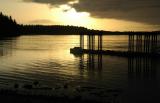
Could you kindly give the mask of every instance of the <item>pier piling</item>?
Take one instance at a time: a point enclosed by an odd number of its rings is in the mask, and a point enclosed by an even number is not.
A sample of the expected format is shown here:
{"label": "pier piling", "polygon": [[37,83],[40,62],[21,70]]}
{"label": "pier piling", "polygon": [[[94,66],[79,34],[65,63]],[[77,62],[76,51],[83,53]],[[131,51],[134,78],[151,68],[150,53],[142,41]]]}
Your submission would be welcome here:
{"label": "pier piling", "polygon": [[136,34],[136,36],[133,35],[135,34],[131,34],[129,35],[128,44],[128,52],[133,53],[155,53],[157,48],[157,40],[158,42],[157,37],[159,35],[155,34],[142,34],[144,35],[140,34]]}
{"label": "pier piling", "polygon": [[83,50],[84,48],[84,35],[82,34],[80,34],[80,46]]}
{"label": "pier piling", "polygon": [[98,36],[98,50],[102,50],[102,34],[101,34],[99,35]]}
{"label": "pier piling", "polygon": [[[158,32],[148,33],[150,32],[139,32],[133,33],[135,32],[129,32],[131,33],[127,34],[128,36],[128,51],[119,51],[107,50],[103,50],[103,36],[102,32],[97,32],[94,34],[95,32],[87,32],[87,34],[80,34],[80,47],[76,47],[72,49],[71,48],[71,53],[80,54],[85,54],[83,53],[92,54],[99,54],[121,56],[144,56],[148,55],[149,56],[160,57],[160,55],[158,49]],[[86,35],[87,39],[87,48],[84,47],[84,35]],[[99,44],[96,44],[97,43]]]}

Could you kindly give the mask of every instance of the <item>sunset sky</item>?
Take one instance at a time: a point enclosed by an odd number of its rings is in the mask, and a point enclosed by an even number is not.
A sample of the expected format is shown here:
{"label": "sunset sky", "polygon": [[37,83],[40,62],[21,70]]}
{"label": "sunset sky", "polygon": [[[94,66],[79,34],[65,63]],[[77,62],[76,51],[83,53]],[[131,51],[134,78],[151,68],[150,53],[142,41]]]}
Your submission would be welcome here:
{"label": "sunset sky", "polygon": [[138,31],[149,30],[160,30],[160,12],[159,14],[160,8],[160,0],[0,0],[0,12],[3,12],[4,14],[11,15],[18,23],[23,24],[33,24],[54,25],[68,25],[83,26],[92,29],[108,30],[117,31],[129,31],[134,30]]}

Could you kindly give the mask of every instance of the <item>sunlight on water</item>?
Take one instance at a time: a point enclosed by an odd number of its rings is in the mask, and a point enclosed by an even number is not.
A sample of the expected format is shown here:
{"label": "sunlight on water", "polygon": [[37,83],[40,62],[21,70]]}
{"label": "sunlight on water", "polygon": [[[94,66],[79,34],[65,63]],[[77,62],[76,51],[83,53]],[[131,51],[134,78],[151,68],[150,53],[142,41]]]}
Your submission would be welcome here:
{"label": "sunlight on water", "polygon": [[[63,78],[62,82],[66,82],[64,80],[74,81],[78,82],[80,82],[75,80],[78,79],[82,79],[80,80],[85,81],[81,78],[87,78],[93,80],[98,80],[97,76],[93,78],[90,76],[93,76],[92,72],[89,72],[89,69],[84,71],[79,70],[79,58],[74,56],[75,55],[70,54],[70,48],[76,47],[79,46],[79,36],[74,35],[70,36],[45,36],[41,35],[43,36],[22,36],[15,38],[4,40],[1,41],[1,49],[3,53],[0,59],[1,62],[0,71],[1,72],[0,77],[3,78],[1,82],[5,82],[10,83],[10,81],[15,82],[26,81],[41,80],[41,78],[44,83],[43,79],[48,78],[48,84],[53,84],[49,82],[56,79],[58,80]],[[103,39],[113,44],[115,43],[115,37],[114,36],[107,39]],[[112,65],[108,68],[112,69]],[[105,48],[109,45],[104,45]],[[86,57],[85,62],[87,62],[87,58]],[[106,61],[110,61],[113,59],[109,60],[109,59]],[[80,74],[83,72],[84,74],[85,75]],[[103,38],[108,38],[108,37],[109,36],[105,37]],[[112,63],[114,63],[113,60]],[[126,39],[121,39],[124,40]],[[105,68],[107,67],[106,65]]]}
{"label": "sunlight on water", "polygon": [[[134,64],[127,58],[112,56],[103,56],[100,64],[98,60],[99,56],[94,54],[94,60],[92,63],[88,62],[92,59],[88,59],[93,55],[84,55],[84,57],[75,56],[72,54],[70,54],[70,48],[77,47],[79,46],[79,36],[75,35],[64,36],[64,35],[59,36],[54,35],[54,36],[39,35],[37,36],[22,36],[15,38],[11,38],[0,40],[0,87],[13,86],[14,83],[24,84],[33,83],[34,81],[38,81],[45,86],[54,87],[58,85],[63,85],[67,82],[71,87],[78,86],[93,87],[106,89],[111,88],[124,90],[128,88],[133,88],[133,96],[135,88],[138,92],[143,89],[148,89],[146,88],[142,88],[144,82],[151,88],[149,89],[157,88],[148,84],[152,83],[146,77],[151,79],[157,78],[156,81],[158,83],[156,86],[160,85],[159,77],[155,75],[160,73],[158,69],[160,60],[153,61],[149,59],[145,59],[140,62],[144,63],[144,66],[139,66],[142,64],[137,64],[139,61],[139,59],[134,59]],[[103,49],[108,50],[120,50],[124,51],[128,50],[128,36],[103,36]],[[137,77],[137,70],[141,70],[139,69],[149,70],[149,72],[140,73],[140,77],[144,75],[147,81],[136,81],[136,87],[132,87],[134,82]],[[150,68],[154,68],[154,71],[151,70],[151,74],[154,74],[155,76],[151,75],[151,78],[150,77]],[[154,62],[154,66],[150,66],[153,64]],[[87,47],[85,43],[85,48]],[[145,74],[149,73],[149,75]]]}

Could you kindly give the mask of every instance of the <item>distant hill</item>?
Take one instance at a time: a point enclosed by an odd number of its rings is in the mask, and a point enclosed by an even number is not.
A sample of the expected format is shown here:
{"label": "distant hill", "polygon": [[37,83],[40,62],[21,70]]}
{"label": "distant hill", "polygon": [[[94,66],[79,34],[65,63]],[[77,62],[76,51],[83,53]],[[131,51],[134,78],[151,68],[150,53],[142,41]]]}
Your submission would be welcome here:
{"label": "distant hill", "polygon": [[[126,32],[121,32],[117,31],[111,32],[113,31],[108,31],[92,30],[83,27],[73,26],[54,25],[27,25],[17,24],[15,20],[10,16],[7,16],[2,13],[0,13],[0,36],[3,37],[17,36],[22,35],[42,35],[40,34],[47,35],[61,35],[59,34],[68,35],[72,35],[70,34],[78,35],[87,34],[94,35],[92,34],[103,35],[101,34],[107,35],[105,34],[114,35],[126,35],[135,33],[138,34],[147,34],[148,32],[130,32],[132,31]],[[156,33],[160,34],[159,30],[154,32],[149,32],[150,33]]]}
{"label": "distant hill", "polygon": [[31,34],[34,35],[32,34],[36,35],[37,33],[37,35],[41,34],[45,35],[43,34],[55,35],[59,34],[59,35],[63,34],[64,35],[74,34],[74,35],[86,32],[88,31],[88,29],[83,27],[71,26],[54,25],[44,25],[46,26],[42,25],[21,25],[20,28],[22,34],[29,34],[27,35]]}
{"label": "distant hill", "polygon": [[44,34],[42,35],[48,34],[52,35],[57,34],[79,34],[83,32],[87,32],[88,30],[87,28],[75,26],[71,26],[55,25],[44,25],[46,26],[42,25],[25,25],[17,24],[15,20],[10,16],[4,15],[1,11],[0,16],[0,36],[3,37],[14,36],[18,36],[19,34],[22,35],[31,35],[29,34],[35,35]]}

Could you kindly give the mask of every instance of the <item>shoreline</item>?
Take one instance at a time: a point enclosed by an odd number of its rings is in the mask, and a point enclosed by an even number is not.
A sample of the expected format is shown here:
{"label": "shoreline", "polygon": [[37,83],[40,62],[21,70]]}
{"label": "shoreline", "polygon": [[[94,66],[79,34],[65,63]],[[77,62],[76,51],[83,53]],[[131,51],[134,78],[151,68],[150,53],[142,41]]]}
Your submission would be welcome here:
{"label": "shoreline", "polygon": [[[121,94],[122,94],[122,90],[120,89],[109,89],[103,90],[103,88],[89,87],[80,87],[80,86],[75,88],[68,85],[64,85],[60,87],[50,88],[51,87],[46,87],[44,88],[40,86],[34,86],[33,84],[32,87],[33,88],[25,88],[25,86],[22,87],[24,89],[20,89],[20,88],[17,84],[11,89],[12,88],[4,89],[0,89],[0,96],[3,102],[4,101],[6,103],[12,102],[19,103],[47,103],[69,103],[108,103],[117,103],[114,101],[119,101],[118,99]],[[27,84],[26,87],[29,86],[27,87],[31,86],[30,84]]]}

